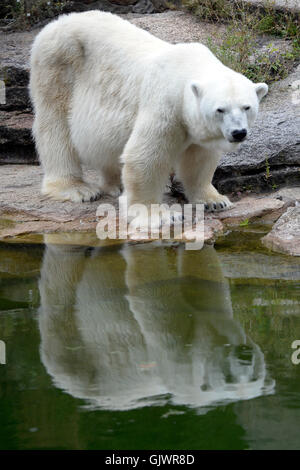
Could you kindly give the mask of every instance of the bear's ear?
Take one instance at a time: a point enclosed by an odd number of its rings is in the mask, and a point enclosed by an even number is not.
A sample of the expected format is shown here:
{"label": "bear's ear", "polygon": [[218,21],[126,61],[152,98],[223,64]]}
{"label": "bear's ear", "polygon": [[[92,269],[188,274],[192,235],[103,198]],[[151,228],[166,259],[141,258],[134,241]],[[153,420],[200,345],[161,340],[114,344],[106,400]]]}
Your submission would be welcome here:
{"label": "bear's ear", "polygon": [[200,83],[195,81],[193,81],[190,83],[191,89],[195,97],[199,99],[202,95],[202,89]]}
{"label": "bear's ear", "polygon": [[255,89],[259,102],[268,92],[268,85],[264,83],[257,83],[259,84],[255,84]]}

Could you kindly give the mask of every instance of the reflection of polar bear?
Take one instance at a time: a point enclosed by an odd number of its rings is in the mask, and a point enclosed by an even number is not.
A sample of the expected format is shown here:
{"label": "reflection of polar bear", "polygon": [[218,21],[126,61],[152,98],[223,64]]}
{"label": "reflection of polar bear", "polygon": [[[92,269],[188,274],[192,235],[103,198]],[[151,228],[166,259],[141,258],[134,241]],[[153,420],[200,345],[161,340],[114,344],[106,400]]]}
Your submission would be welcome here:
{"label": "reflection of polar bear", "polygon": [[[116,194],[120,186],[120,157],[124,164],[122,177],[129,204],[138,203],[150,204],[160,202],[169,173],[174,167],[191,203],[206,202],[211,209],[222,209],[230,204],[228,198],[219,194],[211,183],[214,172],[223,151],[236,150],[238,145],[246,136],[257,115],[259,101],[267,92],[267,84],[254,84],[245,77],[224,66],[205,46],[196,43],[172,45],[159,39],[114,15],[96,11],[61,17],[45,27],[37,37],[32,48],[30,89],[35,111],[34,136],[45,173],[43,192],[58,199],[77,201],[95,199],[103,192]],[[99,168],[101,181],[95,186],[83,181],[81,163]]]}
{"label": "reflection of polar bear", "polygon": [[151,244],[136,246],[124,246],[122,250],[105,248],[91,253],[82,248],[78,249],[48,245],[44,258],[40,284],[41,300],[40,323],[42,360],[56,385],[74,396],[86,399],[92,406],[110,409],[127,409],[168,402],[200,408],[219,401],[248,399],[272,390],[272,384],[268,389],[266,385],[266,371],[263,355],[257,345],[247,338],[240,325],[233,319],[229,289],[221,271],[216,253],[212,247],[191,253]]}

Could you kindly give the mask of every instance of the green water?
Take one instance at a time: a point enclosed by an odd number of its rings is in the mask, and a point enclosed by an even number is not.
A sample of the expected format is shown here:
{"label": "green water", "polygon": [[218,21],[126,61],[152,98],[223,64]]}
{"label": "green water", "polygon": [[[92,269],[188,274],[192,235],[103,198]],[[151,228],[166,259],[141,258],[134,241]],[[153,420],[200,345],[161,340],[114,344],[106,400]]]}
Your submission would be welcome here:
{"label": "green water", "polygon": [[206,247],[200,251],[185,251],[184,246],[153,243],[96,247],[72,246],[72,235],[68,236],[68,245],[54,244],[49,237],[42,243],[0,243],[0,339],[6,344],[6,364],[0,365],[0,449],[291,449],[300,449],[300,366],[292,363],[292,342],[300,338],[300,272],[299,259],[269,253],[259,246],[257,233],[241,234],[226,237],[215,247]]}

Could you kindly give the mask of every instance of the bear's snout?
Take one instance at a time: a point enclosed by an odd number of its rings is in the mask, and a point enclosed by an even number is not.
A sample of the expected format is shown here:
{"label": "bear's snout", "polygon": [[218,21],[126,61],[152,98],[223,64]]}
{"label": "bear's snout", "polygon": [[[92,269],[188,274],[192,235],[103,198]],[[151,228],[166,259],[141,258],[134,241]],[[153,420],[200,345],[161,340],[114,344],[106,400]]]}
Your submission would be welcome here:
{"label": "bear's snout", "polygon": [[240,142],[241,142],[246,138],[247,134],[247,130],[245,129],[241,129],[239,130],[237,129],[232,132],[233,141]]}

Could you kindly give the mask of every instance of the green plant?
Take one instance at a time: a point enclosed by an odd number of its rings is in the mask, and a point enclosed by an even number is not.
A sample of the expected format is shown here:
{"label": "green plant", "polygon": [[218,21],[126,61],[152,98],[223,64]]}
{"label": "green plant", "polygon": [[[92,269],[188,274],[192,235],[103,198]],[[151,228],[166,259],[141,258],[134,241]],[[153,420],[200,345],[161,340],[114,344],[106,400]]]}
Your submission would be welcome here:
{"label": "green plant", "polygon": [[[300,27],[299,18],[291,12],[285,11],[278,11],[274,6],[273,2],[265,3],[264,8],[257,8],[238,0],[182,0],[185,7],[203,20],[214,22],[223,23],[227,26],[222,38],[208,38],[207,45],[212,51],[224,64],[245,75],[250,79],[257,82],[263,81],[272,82],[284,78],[300,59]],[[289,49],[279,50],[271,45],[258,52],[261,36],[266,34],[280,37],[287,42]]]}
{"label": "green plant", "polygon": [[239,223],[240,228],[241,227],[244,227],[249,225],[249,220],[248,218],[244,220]]}
{"label": "green plant", "polygon": [[270,167],[269,162],[267,157],[266,156],[265,165],[266,169],[265,176],[266,179],[269,179],[271,175],[270,172]]}
{"label": "green plant", "polygon": [[15,29],[26,29],[39,22],[49,18],[53,18],[62,12],[66,2],[61,2],[57,0],[40,0],[36,1],[28,0],[10,0],[6,7],[6,13],[5,18],[12,24]]}

